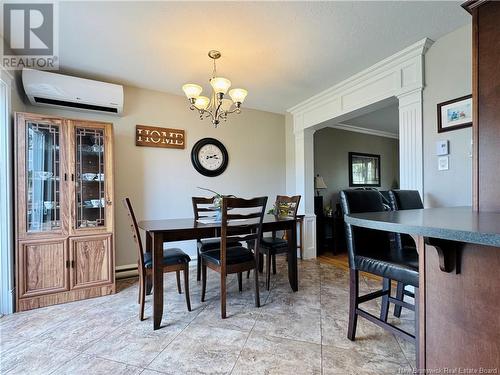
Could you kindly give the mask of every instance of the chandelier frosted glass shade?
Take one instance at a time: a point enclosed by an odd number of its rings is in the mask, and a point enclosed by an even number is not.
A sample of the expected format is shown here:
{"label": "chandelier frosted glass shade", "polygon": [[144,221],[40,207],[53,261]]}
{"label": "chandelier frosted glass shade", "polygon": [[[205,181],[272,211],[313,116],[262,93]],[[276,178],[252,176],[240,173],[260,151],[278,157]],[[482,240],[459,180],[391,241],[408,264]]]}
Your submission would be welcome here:
{"label": "chandelier frosted glass shade", "polygon": [[183,90],[188,99],[194,99],[198,97],[201,93],[203,89],[202,88],[201,86],[194,84],[186,84],[182,86],[182,88]]}
{"label": "chandelier frosted glass shade", "polygon": [[240,88],[236,88],[229,91],[229,95],[234,103],[243,103],[248,93],[246,90]]}
{"label": "chandelier frosted glass shade", "polygon": [[210,83],[213,89],[216,94],[220,94],[221,93],[225,95],[231,85],[231,81],[228,79],[221,77],[215,77],[210,80]]}
{"label": "chandelier frosted glass shade", "polygon": [[[246,90],[239,88],[229,90],[231,86],[231,81],[226,78],[217,76],[216,71],[216,60],[221,57],[221,52],[212,49],[208,54],[213,61],[213,68],[212,77],[209,81],[212,88],[212,93],[208,96],[201,96],[203,89],[200,85],[189,83],[182,86],[182,89],[188,99],[190,104],[189,108],[198,112],[200,119],[210,118],[214,127],[218,126],[222,120],[226,121],[229,114],[236,113],[241,113],[241,105],[244,101],[248,93]],[[231,100],[226,97],[228,90]]]}
{"label": "chandelier frosted glass shade", "polygon": [[210,99],[208,97],[202,96],[200,96],[195,99],[195,101],[194,105],[197,109],[202,110],[203,110],[207,109],[210,103]]}

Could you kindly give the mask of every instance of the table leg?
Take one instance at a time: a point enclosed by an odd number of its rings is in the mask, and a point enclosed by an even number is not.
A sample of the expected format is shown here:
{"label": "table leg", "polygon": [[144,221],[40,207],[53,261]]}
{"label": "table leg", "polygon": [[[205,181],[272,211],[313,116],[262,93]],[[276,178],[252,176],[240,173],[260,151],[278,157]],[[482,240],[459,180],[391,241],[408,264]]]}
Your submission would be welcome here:
{"label": "table leg", "polygon": [[294,221],[289,229],[288,242],[288,273],[290,285],[294,292],[298,291],[298,281],[297,258],[297,228],[296,221]]}
{"label": "table leg", "polygon": [[[147,253],[152,251],[152,246],[153,240],[152,235],[150,232],[146,232],[146,249]],[[151,295],[152,291],[153,284],[152,281],[152,276],[150,275],[146,277],[146,295]]]}
{"label": "table leg", "polygon": [[163,235],[160,233],[154,233],[153,238],[153,266],[152,264],[153,272],[153,326],[154,330],[160,329],[163,311]]}

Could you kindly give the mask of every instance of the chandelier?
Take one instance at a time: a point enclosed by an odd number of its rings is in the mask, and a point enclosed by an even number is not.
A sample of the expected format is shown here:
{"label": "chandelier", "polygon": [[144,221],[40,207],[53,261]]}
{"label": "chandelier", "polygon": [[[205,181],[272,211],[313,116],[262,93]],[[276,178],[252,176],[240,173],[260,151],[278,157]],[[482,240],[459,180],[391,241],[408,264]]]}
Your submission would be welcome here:
{"label": "chandelier", "polygon": [[[189,83],[182,86],[183,91],[189,100],[191,110],[197,110],[201,120],[205,118],[210,118],[213,124],[216,129],[222,120],[226,121],[229,114],[234,113],[241,114],[241,106],[247,95],[247,91],[240,88],[236,88],[229,90],[231,83],[229,79],[217,76],[216,67],[216,60],[221,57],[221,52],[212,49],[207,55],[213,60],[213,68],[212,77],[209,81],[212,88],[211,98],[200,95],[203,89],[200,85]],[[231,99],[225,98],[227,91]]]}

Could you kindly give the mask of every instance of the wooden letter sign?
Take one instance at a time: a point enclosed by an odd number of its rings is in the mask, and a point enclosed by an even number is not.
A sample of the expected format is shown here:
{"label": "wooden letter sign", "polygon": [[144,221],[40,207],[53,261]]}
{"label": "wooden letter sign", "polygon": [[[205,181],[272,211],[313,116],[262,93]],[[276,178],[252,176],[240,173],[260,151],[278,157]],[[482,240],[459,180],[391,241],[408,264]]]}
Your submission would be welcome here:
{"label": "wooden letter sign", "polygon": [[136,146],[144,146],[168,148],[172,148],[185,149],[185,131],[180,129],[176,129],[164,128],[140,125],[136,125]]}

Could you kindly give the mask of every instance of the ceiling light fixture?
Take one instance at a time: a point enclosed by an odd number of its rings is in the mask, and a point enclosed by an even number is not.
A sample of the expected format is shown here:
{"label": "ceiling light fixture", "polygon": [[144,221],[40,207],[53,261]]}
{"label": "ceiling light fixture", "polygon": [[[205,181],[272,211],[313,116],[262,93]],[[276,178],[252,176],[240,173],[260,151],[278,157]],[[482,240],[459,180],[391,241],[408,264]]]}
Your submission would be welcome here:
{"label": "ceiling light fixture", "polygon": [[[212,49],[207,55],[213,60],[213,68],[212,77],[209,81],[212,88],[211,98],[201,95],[203,89],[200,85],[189,83],[181,86],[190,103],[189,109],[193,110],[197,110],[201,120],[205,118],[211,118],[212,123],[216,129],[222,120],[227,121],[227,114],[236,113],[241,113],[241,105],[244,101],[248,93],[246,90],[239,88],[229,90],[231,83],[229,79],[217,76],[216,67],[216,60],[221,57],[221,52]],[[232,100],[230,100],[224,97],[228,93]]]}

